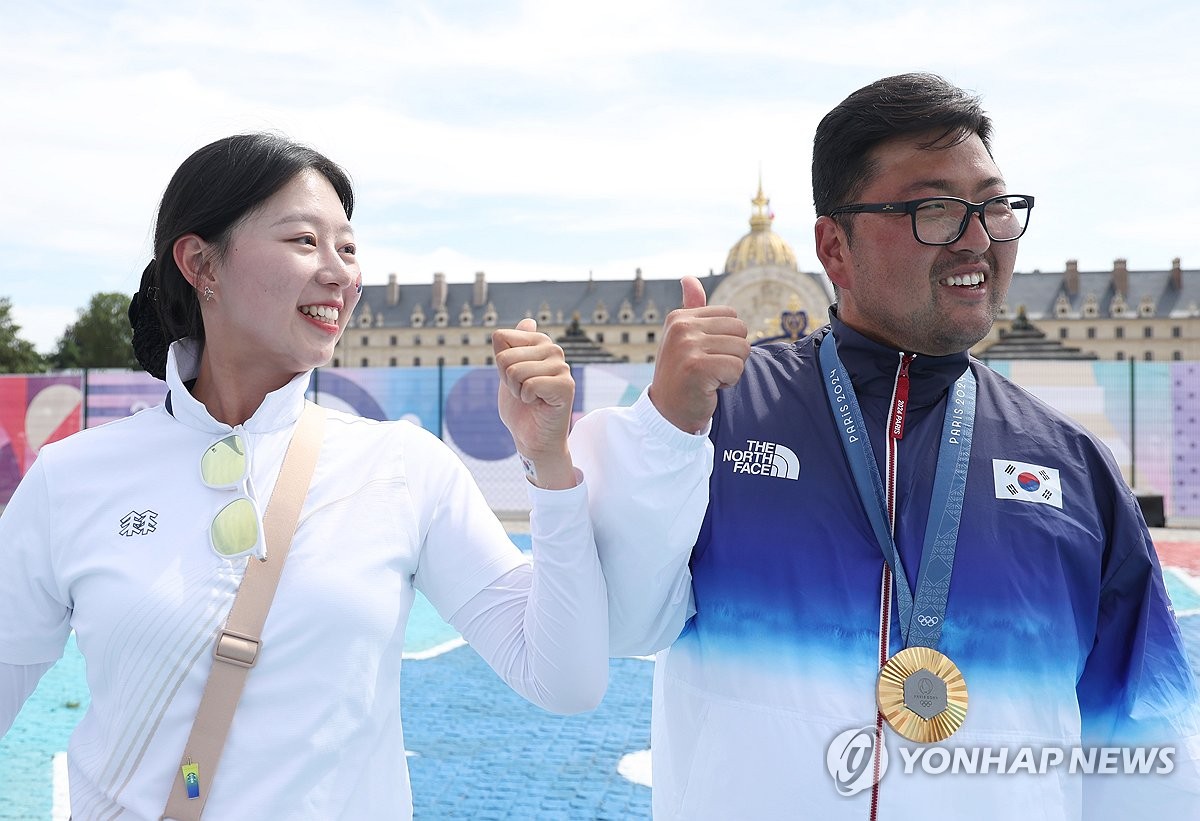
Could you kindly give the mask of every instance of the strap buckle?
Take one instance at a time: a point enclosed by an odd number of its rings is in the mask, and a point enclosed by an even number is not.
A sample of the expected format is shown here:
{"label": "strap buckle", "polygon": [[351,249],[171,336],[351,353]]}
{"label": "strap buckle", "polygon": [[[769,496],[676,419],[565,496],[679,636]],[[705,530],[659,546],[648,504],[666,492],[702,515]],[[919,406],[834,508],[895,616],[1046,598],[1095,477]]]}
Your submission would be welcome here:
{"label": "strap buckle", "polygon": [[255,665],[261,645],[261,640],[253,636],[223,628],[218,636],[214,651],[214,659],[237,666],[249,668]]}

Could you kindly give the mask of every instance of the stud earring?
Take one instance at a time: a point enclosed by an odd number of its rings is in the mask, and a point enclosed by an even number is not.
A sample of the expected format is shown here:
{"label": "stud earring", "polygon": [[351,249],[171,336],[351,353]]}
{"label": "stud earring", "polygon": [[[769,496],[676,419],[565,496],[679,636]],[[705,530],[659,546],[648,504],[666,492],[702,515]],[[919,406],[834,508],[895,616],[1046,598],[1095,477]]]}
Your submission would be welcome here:
{"label": "stud earring", "polygon": [[211,302],[214,295],[214,291],[209,287],[206,286],[203,291],[203,295],[206,302]]}

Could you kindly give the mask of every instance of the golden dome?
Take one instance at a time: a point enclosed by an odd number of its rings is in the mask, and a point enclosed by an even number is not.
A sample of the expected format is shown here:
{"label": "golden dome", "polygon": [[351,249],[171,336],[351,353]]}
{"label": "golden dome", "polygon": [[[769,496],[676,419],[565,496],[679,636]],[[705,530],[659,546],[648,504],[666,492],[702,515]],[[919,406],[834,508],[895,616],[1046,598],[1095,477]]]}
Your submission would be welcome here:
{"label": "golden dome", "polygon": [[782,267],[794,271],[798,270],[797,262],[794,253],[788,244],[771,230],[771,224],[774,218],[768,207],[770,200],[763,195],[761,177],[756,197],[751,202],[755,206],[749,221],[752,230],[740,239],[730,250],[725,265],[725,272],[732,273],[755,267]]}

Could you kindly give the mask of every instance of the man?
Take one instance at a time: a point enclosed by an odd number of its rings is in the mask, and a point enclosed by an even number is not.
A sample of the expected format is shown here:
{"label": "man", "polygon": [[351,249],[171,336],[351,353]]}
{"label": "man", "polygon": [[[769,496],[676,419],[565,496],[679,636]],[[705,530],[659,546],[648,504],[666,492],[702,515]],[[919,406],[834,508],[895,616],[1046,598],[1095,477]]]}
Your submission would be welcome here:
{"label": "man", "polygon": [[592,413],[577,425],[571,448],[593,487],[592,509],[609,592],[613,654],[661,652],[656,663],[652,735],[655,818],[998,818],[1195,817],[1200,733],[1196,691],[1145,523],[1107,450],[1083,429],[983,366],[966,352],[988,333],[1007,290],[1035,198],[1010,193],[990,151],[991,125],[976,98],[933,75],[887,77],[854,93],[825,117],[816,131],[813,162],[816,251],[838,294],[829,325],[797,343],[748,349],[744,326],[729,309],[707,306],[698,280],[684,280],[684,308],[668,316],[652,385],[633,407]]}

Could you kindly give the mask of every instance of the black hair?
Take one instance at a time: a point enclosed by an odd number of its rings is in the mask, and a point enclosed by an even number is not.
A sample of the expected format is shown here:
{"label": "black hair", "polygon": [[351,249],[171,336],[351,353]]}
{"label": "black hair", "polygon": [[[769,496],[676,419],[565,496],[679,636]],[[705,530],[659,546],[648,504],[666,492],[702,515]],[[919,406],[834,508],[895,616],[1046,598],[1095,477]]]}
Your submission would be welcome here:
{"label": "black hair", "polygon": [[323,175],[335,190],[349,220],[354,204],[353,186],[346,171],[320,153],[277,134],[255,133],[224,137],[196,151],[179,166],[165,190],[157,213],[153,257],[143,272],[139,289],[131,301],[128,314],[133,330],[133,348],[138,361],[147,372],[164,380],[168,345],[186,337],[205,339],[197,292],[184,277],[175,263],[173,249],[178,238],[194,233],[212,245],[217,260],[224,256],[233,228],[304,170],[313,170]]}
{"label": "black hair", "polygon": [[870,181],[877,168],[870,155],[874,148],[885,141],[899,137],[928,133],[933,135],[922,148],[947,148],[962,142],[973,134],[978,135],[990,156],[991,121],[983,111],[979,97],[968,93],[935,74],[910,73],[884,78],[854,92],[822,119],[815,133],[812,167],[814,205],[818,216],[827,215],[835,208],[850,203]]}

